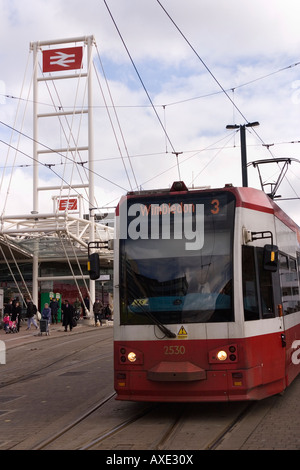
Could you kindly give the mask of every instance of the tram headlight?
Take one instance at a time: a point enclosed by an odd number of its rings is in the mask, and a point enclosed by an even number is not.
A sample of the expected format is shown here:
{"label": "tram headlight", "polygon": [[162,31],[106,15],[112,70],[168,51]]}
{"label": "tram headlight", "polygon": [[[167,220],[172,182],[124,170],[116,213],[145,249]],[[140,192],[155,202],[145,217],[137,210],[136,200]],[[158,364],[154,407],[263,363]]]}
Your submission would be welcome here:
{"label": "tram headlight", "polygon": [[136,354],[134,352],[130,352],[127,357],[130,362],[135,362],[137,358]]}
{"label": "tram headlight", "polygon": [[218,351],[217,355],[217,359],[221,361],[225,361],[227,359],[227,355],[226,351],[222,350]]}

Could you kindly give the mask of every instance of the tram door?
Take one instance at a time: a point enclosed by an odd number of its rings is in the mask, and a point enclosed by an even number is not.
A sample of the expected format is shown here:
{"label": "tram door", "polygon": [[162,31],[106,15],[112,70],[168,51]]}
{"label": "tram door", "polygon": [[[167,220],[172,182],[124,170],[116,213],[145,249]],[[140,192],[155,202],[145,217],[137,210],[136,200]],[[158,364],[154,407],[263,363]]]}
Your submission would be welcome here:
{"label": "tram door", "polygon": [[295,378],[298,373],[299,368],[300,367],[293,363],[291,351],[293,351],[293,343],[296,337],[295,329],[291,328],[291,321],[289,321],[289,315],[299,311],[299,283],[296,258],[284,253],[279,253],[279,273],[280,285],[279,290],[281,294],[281,299],[280,299],[282,314],[283,329],[285,328],[283,341],[285,345],[286,361],[286,374],[287,386]]}
{"label": "tram door", "polygon": [[243,279],[244,309],[245,321],[261,320],[261,330],[266,332],[265,338],[261,344],[262,352],[261,360],[264,364],[263,371],[263,382],[268,383],[275,382],[283,379],[286,375],[286,354],[285,339],[284,318],[281,313],[281,308],[282,302],[279,270],[273,271],[266,269],[264,261],[264,249],[261,247],[255,247],[243,246]]}
{"label": "tram door", "polygon": [[258,272],[261,310],[261,318],[266,322],[271,321],[275,328],[271,327],[275,334],[271,335],[272,339],[270,344],[269,353],[267,357],[269,364],[264,372],[265,376],[265,382],[272,382],[278,380],[284,380],[286,375],[286,344],[284,320],[282,313],[282,299],[280,281],[280,272],[278,266],[276,271],[272,271],[266,268],[264,260],[264,248],[256,248],[256,253]]}
{"label": "tram door", "polygon": [[275,315],[277,319],[278,317],[280,341],[278,339],[278,344],[281,349],[281,360],[282,364],[283,376],[284,378],[286,375],[286,336],[284,319],[283,304],[282,293],[280,279],[280,273],[279,268],[276,272],[272,273],[272,280],[274,303]]}

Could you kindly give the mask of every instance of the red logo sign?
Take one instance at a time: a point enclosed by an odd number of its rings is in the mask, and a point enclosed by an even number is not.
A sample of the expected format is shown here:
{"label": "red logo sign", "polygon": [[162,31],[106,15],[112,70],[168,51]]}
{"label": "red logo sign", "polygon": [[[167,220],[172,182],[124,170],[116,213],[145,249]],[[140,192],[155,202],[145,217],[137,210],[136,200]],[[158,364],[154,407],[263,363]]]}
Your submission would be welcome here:
{"label": "red logo sign", "polygon": [[82,67],[82,63],[83,51],[82,47],[74,47],[70,48],[58,49],[43,50],[43,72],[49,72],[66,70],[77,69]]}
{"label": "red logo sign", "polygon": [[59,209],[60,211],[71,210],[77,210],[77,199],[73,198],[75,199],[60,199],[59,204]]}

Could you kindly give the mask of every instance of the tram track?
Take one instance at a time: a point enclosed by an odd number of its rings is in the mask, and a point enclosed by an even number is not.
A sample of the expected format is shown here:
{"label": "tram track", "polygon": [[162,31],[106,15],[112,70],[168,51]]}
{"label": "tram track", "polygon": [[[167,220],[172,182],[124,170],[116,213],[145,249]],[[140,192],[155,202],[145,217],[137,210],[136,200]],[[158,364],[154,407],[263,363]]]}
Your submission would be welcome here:
{"label": "tram track", "polygon": [[148,407],[135,415],[131,417],[127,420],[117,425],[92,441],[87,443],[78,449],[79,450],[90,450],[98,444],[103,442],[119,432],[122,431],[127,428],[132,424],[144,417],[150,412],[153,410],[154,405],[153,404]]}
{"label": "tram track", "polygon": [[220,434],[207,446],[205,450],[216,450],[218,447],[234,428],[239,425],[246,416],[250,413],[254,406],[256,402],[252,402],[248,404],[247,404],[245,408]]}
{"label": "tram track", "polygon": [[[184,440],[182,430],[186,428],[189,429],[190,417],[193,413],[194,408],[198,405],[192,404],[180,404],[177,411],[166,415],[164,430],[151,442],[145,442],[144,449],[151,449],[155,451],[168,450],[179,450],[182,448],[197,450],[215,450],[232,429],[239,424],[252,409],[253,403],[245,405],[237,416],[234,412],[232,416],[221,429],[217,426],[213,439],[204,440],[200,438],[197,444],[192,438],[192,442],[196,445],[189,446]],[[143,426],[142,421],[145,421],[144,427],[152,425],[155,429],[155,416],[164,413],[165,404],[159,404],[153,404],[134,415],[82,446],[79,447],[75,450],[89,450],[106,449],[113,450],[109,443],[113,437],[122,443],[122,436],[127,435],[137,436],[144,434],[136,431]],[[209,427],[209,416],[204,416],[203,420],[199,420],[199,434],[201,437],[201,427]],[[141,447],[132,447],[132,442],[128,447],[137,450]],[[184,435],[189,436],[189,430]],[[188,418],[185,414],[189,414]]]}
{"label": "tram track", "polygon": [[177,431],[183,418],[183,414],[182,410],[180,410],[175,417],[173,422],[170,423],[170,427],[169,428],[166,432],[164,436],[160,439],[160,441],[156,446],[155,450],[164,450],[168,449],[168,444],[171,438]]}
{"label": "tram track", "polygon": [[[48,400],[52,414],[48,425],[24,439],[22,435],[6,445],[6,449],[48,450],[149,450],[157,451],[186,450],[213,450],[226,447],[232,440],[231,434],[241,434],[238,445],[242,445],[241,440],[245,434],[238,431],[244,428],[248,418],[256,427],[262,416],[256,416],[256,422],[251,415],[252,408],[256,402],[206,403],[182,403],[130,402],[114,400],[116,395],[111,388],[111,381],[104,380],[102,391],[94,387],[94,395],[87,396],[85,401],[76,400],[73,407],[67,407],[68,411],[64,416],[57,413],[52,401]],[[37,348],[45,357],[43,367],[35,368],[26,374],[0,385],[1,390],[10,385],[35,379],[49,384],[55,380],[59,380],[60,390],[71,390],[83,383],[82,379],[77,382],[77,378],[88,369],[92,378],[93,370],[97,371],[97,377],[101,377],[101,368],[99,368],[99,361],[104,360],[106,364],[111,352],[100,349],[95,356],[89,348],[110,342],[111,338],[102,338],[94,343],[93,336],[89,334],[89,344],[72,346],[72,352],[64,353],[52,360],[45,356],[49,349]],[[41,387],[38,382],[24,391],[24,398],[31,388]],[[53,352],[59,346],[54,341],[50,348]],[[265,413],[266,404],[261,403],[261,410]],[[81,387],[74,393],[81,394]],[[10,411],[14,408],[7,407],[3,409]],[[91,390],[90,386],[83,390]],[[94,365],[98,360],[98,367]]]}
{"label": "tram track", "polygon": [[[55,449],[59,450],[60,448],[61,439],[66,437],[68,433],[74,431],[78,433],[80,432],[79,426],[90,417],[114,399],[117,392],[113,392],[96,403],[86,411],[82,413],[70,423],[58,431],[40,441],[32,446],[30,450],[48,450]],[[157,404],[151,404],[125,420],[105,431],[98,436],[81,444],[81,445],[73,447],[67,450],[93,450],[94,447],[122,431],[138,420],[150,413]]]}
{"label": "tram track", "polygon": [[[76,349],[67,354],[60,356],[54,360],[48,363],[38,367],[23,375],[19,375],[5,382],[0,383],[0,390],[5,388],[11,385],[36,379],[42,372],[47,374],[47,369],[62,363],[62,361],[72,358],[77,354],[79,354],[96,345],[100,343],[102,344],[110,341],[110,338],[98,340],[81,348]],[[64,370],[68,369],[73,366],[68,364],[55,369],[56,372],[61,372]],[[84,363],[89,363],[92,359],[88,358],[85,360],[81,361],[80,365],[84,365]],[[32,348],[31,351],[37,350],[37,348]],[[99,356],[96,358],[99,359]],[[77,364],[73,364],[74,366]]]}
{"label": "tram track", "polygon": [[117,394],[114,392],[103,399],[81,415],[79,417],[59,431],[51,436],[43,440],[34,446],[31,450],[45,450],[51,444],[52,444],[72,429],[79,425],[82,421],[86,419],[93,413],[103,406]]}
{"label": "tram track", "polygon": [[[0,403],[4,404],[0,410],[0,429],[9,428],[6,440],[0,440],[0,447],[12,450],[31,449],[35,447],[35,443],[55,433],[62,436],[105,403],[107,399],[103,399],[111,389],[105,381],[102,392],[96,385],[95,376],[111,367],[112,356],[111,339],[104,330],[94,330],[83,335],[62,335],[30,344],[26,343],[16,351],[12,350],[0,383]],[[18,423],[23,421],[27,423],[26,428],[19,428]],[[87,390],[91,390],[91,396],[85,394]],[[12,366],[15,361],[17,365],[16,371]],[[12,427],[16,425],[16,433]],[[26,406],[30,399],[30,406]],[[61,413],[60,409],[66,411]],[[4,423],[15,423],[8,425]]]}
{"label": "tram track", "polygon": [[[118,450],[121,445],[121,449],[133,450],[150,449],[154,451],[187,449],[192,450],[215,450],[223,440],[252,410],[253,403],[245,404],[239,408],[234,407],[225,422],[216,423],[215,429],[207,432],[207,439],[203,434],[203,429],[209,429],[211,417],[208,413],[196,422],[196,435],[198,427],[199,439],[195,439],[192,435],[191,429],[195,428],[195,421],[192,417],[195,409],[199,408],[198,404],[174,404],[171,408],[170,404],[154,403],[145,403],[141,408],[116,424],[106,429],[98,435],[76,445],[67,448],[75,450]],[[100,412],[96,418],[100,423],[103,418],[101,411],[104,406],[112,403],[116,393],[112,393],[57,433],[41,442],[33,450],[66,449],[66,445],[61,443],[62,436],[68,442],[72,442],[72,434],[68,437],[68,433],[73,432],[73,436],[84,434],[83,428],[79,427],[94,414]],[[161,430],[153,431],[157,426],[157,418],[162,414],[164,423]],[[145,440],[143,429],[149,428],[149,440]],[[174,413],[175,405],[178,410]],[[157,435],[152,439],[153,434]],[[132,436],[131,441],[128,436]],[[227,403],[222,405],[226,407]],[[137,443],[137,435],[139,438]]]}

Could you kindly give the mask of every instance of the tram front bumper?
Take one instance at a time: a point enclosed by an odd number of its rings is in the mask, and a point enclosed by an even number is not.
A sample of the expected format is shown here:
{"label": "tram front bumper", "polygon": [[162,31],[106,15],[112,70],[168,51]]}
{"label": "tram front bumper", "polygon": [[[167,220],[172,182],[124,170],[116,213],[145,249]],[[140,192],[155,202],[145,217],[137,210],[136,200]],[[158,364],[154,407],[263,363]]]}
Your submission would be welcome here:
{"label": "tram front bumper", "polygon": [[147,373],[147,379],[153,381],[171,382],[184,381],[197,381],[206,379],[206,371],[190,362],[170,362],[162,361],[156,365],[151,369]]}

